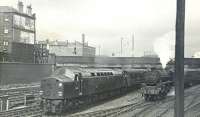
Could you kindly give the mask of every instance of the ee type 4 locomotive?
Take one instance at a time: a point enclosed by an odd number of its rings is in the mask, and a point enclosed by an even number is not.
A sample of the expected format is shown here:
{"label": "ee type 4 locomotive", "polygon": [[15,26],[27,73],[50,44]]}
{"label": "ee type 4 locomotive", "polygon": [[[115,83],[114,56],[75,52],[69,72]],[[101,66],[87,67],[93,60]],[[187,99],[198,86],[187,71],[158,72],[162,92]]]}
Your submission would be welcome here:
{"label": "ee type 4 locomotive", "polygon": [[[56,70],[50,77],[46,78],[41,81],[41,91],[43,100],[42,105],[44,105],[44,111],[48,113],[61,113],[69,110],[69,111],[79,107],[79,105],[93,102],[107,98],[121,93],[125,90],[132,87],[136,85],[136,81],[134,81],[137,77],[139,79],[143,73],[148,71],[145,69],[137,69],[129,71],[123,71],[119,69],[111,69],[89,68],[68,68],[64,67]],[[130,76],[134,75],[134,79],[133,80]]]}

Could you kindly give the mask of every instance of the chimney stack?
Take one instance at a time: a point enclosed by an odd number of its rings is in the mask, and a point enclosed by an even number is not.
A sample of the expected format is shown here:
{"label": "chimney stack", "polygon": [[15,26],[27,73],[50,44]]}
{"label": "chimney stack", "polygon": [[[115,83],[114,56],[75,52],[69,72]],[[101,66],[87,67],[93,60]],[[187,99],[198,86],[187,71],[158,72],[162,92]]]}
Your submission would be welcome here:
{"label": "chimney stack", "polygon": [[84,46],[85,43],[85,34],[82,34],[82,42]]}
{"label": "chimney stack", "polygon": [[82,37],[82,56],[84,56],[84,52],[85,42],[85,34],[83,32]]}
{"label": "chimney stack", "polygon": [[32,7],[33,6],[29,5],[27,7],[27,13],[30,17],[32,14]]}
{"label": "chimney stack", "polygon": [[24,7],[23,2],[19,1],[18,1],[18,9],[20,13],[23,13],[23,5]]}

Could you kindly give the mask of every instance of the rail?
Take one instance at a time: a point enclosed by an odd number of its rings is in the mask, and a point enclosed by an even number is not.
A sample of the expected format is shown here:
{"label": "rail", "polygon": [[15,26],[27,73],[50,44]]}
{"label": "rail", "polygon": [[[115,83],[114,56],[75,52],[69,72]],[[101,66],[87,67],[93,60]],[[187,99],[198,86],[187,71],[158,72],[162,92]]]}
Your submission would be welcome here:
{"label": "rail", "polygon": [[35,105],[27,106],[21,106],[13,109],[7,110],[9,111],[4,111],[0,112],[0,117],[42,117],[42,111],[39,104],[33,104]]}
{"label": "rail", "polygon": [[137,102],[139,103],[134,103],[128,104],[121,106],[107,109],[95,111],[86,113],[76,114],[70,115],[67,117],[115,117],[127,112],[134,110],[138,108],[139,108],[149,105],[148,103],[142,102]]}

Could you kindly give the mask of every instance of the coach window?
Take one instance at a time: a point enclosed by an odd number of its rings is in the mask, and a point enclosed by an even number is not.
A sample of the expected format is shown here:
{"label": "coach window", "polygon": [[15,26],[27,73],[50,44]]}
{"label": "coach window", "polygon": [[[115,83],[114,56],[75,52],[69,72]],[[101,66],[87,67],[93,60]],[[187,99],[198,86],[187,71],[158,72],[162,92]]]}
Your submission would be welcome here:
{"label": "coach window", "polygon": [[104,75],[107,76],[107,73],[105,71]]}
{"label": "coach window", "polygon": [[114,75],[113,74],[111,71],[110,75]]}
{"label": "coach window", "polygon": [[103,72],[102,74],[101,72],[101,76],[104,76]]}
{"label": "coach window", "polygon": [[91,73],[91,76],[95,76],[95,73]]}
{"label": "coach window", "polygon": [[100,73],[97,73],[97,76],[100,76]]}

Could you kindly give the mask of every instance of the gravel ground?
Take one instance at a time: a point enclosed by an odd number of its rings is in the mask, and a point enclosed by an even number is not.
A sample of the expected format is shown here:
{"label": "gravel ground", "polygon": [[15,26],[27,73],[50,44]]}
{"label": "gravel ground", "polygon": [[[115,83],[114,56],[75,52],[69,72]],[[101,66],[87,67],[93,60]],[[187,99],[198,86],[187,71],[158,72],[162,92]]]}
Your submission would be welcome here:
{"label": "gravel ground", "polygon": [[[80,112],[78,112],[79,114],[84,113],[86,113],[100,110],[105,109],[113,108],[116,107],[121,106],[132,103],[136,102],[140,100],[140,101],[144,101],[140,93],[136,90],[134,91],[133,91],[125,95],[114,99],[100,104],[95,106],[93,106],[90,108]],[[73,113],[76,114],[78,113]]]}

